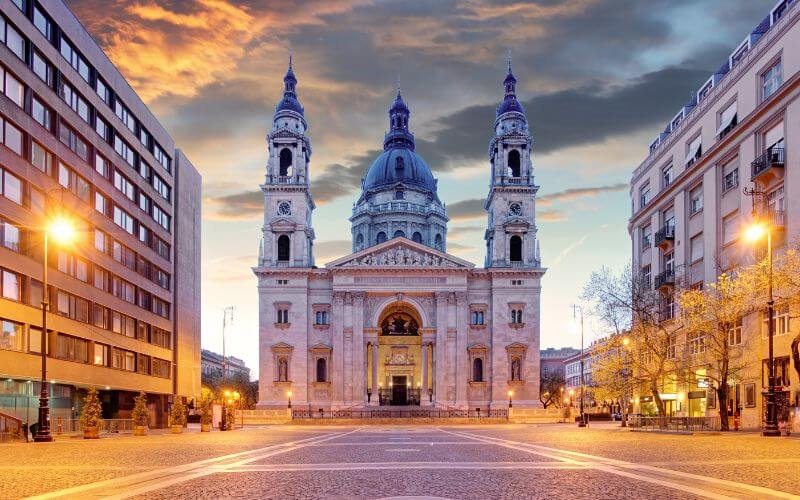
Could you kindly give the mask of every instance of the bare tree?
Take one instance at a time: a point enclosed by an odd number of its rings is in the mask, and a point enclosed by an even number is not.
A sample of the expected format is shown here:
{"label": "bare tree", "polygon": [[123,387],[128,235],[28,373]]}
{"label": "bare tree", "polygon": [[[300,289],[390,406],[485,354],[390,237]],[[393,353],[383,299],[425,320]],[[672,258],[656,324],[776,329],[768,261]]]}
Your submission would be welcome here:
{"label": "bare tree", "polygon": [[675,358],[675,345],[673,331],[678,327],[672,296],[653,290],[651,283],[632,271],[631,265],[616,273],[605,267],[593,273],[584,289],[583,298],[592,304],[593,313],[608,329],[611,333],[619,335],[627,329],[630,342],[630,383],[638,387],[646,387],[651,393],[659,415],[666,416],[666,407],[661,395],[663,380],[673,375],[679,366]]}
{"label": "bare tree", "polygon": [[562,406],[563,390],[565,386],[565,382],[563,374],[556,372],[547,372],[542,375],[540,383],[540,393],[539,398],[545,409],[552,405],[557,408]]}

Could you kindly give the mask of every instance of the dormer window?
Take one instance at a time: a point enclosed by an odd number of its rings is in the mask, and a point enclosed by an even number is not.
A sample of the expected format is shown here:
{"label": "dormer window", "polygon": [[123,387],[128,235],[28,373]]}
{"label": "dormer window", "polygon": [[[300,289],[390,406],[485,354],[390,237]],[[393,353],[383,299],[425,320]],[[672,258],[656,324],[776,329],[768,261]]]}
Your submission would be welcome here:
{"label": "dormer window", "polygon": [[395,167],[397,170],[401,170],[404,169],[404,161],[402,157],[397,157],[396,159],[396,163]]}
{"label": "dormer window", "polygon": [[396,190],[395,193],[395,199],[399,200],[403,200],[404,198],[404,191],[402,190]]}

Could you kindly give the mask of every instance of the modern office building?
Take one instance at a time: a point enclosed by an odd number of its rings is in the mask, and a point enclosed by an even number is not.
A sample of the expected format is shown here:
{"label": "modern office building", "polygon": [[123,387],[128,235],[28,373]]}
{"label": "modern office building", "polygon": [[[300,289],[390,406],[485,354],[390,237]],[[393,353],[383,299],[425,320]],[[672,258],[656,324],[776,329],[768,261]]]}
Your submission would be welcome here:
{"label": "modern office building", "polygon": [[[629,222],[634,269],[662,295],[661,321],[675,323],[674,355],[689,371],[689,377],[667,377],[661,392],[669,413],[692,416],[716,415],[719,403],[741,413],[744,426],[758,427],[763,415],[762,395],[766,388],[767,326],[765,311],[743,318],[740,327],[731,332],[731,349],[744,349],[752,363],[732,382],[729,401],[717,402],[707,371],[713,368],[697,361],[706,350],[702,336],[687,337],[679,328],[675,290],[685,286],[698,288],[715,281],[720,273],[754,261],[754,246],[739,239],[740,229],[752,221],[754,211],[774,224],[776,252],[800,238],[800,99],[800,7],[795,0],[781,0],[732,52],[719,69],[702,83],[650,145],[648,156],[633,173],[630,192],[633,212]],[[776,309],[775,352],[780,401],[784,407],[800,388],[796,372],[790,368],[790,343],[800,329],[796,311],[779,302]],[[653,411],[652,396],[644,389],[636,398],[636,412]],[[743,192],[744,188],[758,190],[755,201]]]}
{"label": "modern office building", "polygon": [[[0,411],[36,421],[41,372],[41,338],[45,335],[52,426],[79,413],[83,391],[93,385],[99,389],[105,417],[126,417],[139,390],[148,393],[153,425],[163,425],[172,395],[191,397],[200,392],[200,175],[76,17],[61,0],[13,0],[0,3],[0,268],[0,323]],[[55,216],[67,216],[77,228],[75,241],[65,246],[51,237],[48,264],[48,331],[42,332],[43,228]]]}

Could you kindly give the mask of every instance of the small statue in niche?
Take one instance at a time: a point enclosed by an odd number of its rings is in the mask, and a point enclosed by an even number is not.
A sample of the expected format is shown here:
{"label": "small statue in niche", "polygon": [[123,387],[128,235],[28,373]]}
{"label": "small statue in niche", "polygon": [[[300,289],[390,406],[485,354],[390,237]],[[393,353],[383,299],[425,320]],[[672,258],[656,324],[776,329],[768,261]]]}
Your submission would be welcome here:
{"label": "small statue in niche", "polygon": [[521,380],[521,364],[519,358],[513,358],[511,366],[511,379],[516,381]]}

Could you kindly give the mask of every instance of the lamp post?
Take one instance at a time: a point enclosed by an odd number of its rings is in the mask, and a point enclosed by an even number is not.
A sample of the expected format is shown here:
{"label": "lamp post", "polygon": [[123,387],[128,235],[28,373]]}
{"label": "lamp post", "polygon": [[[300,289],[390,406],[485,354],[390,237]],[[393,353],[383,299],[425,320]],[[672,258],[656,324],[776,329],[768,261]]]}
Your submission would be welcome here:
{"label": "lamp post", "polygon": [[513,407],[512,398],[513,394],[513,390],[509,390],[508,393],[509,401],[508,408],[512,408]]}
{"label": "lamp post", "polygon": [[[762,436],[781,436],[777,420],[775,385],[774,348],[774,323],[773,269],[772,246],[772,229],[771,224],[764,224],[757,221],[746,230],[745,237],[752,242],[757,241],[766,235],[767,241],[768,283],[768,300],[767,304],[768,326],[768,389],[766,407],[766,421],[762,432]],[[756,190],[744,191],[752,196],[759,195]]]}
{"label": "lamp post", "polygon": [[[70,242],[74,237],[74,227],[68,219],[62,216],[58,216],[44,226],[43,231],[42,298],[41,306],[42,322],[41,343],[40,347],[41,359],[41,387],[39,403],[37,432],[34,438],[34,442],[49,442],[53,440],[50,430],[49,400],[48,393],[47,370],[47,352],[46,348],[47,330],[47,310],[49,305],[48,292],[48,249],[50,232],[56,241],[65,244]],[[45,219],[48,215],[48,205],[47,200],[51,192],[63,192],[63,188],[56,188],[46,193],[44,197],[44,209]]]}
{"label": "lamp post", "polygon": [[293,408],[292,407],[291,399],[292,393],[291,391],[287,391],[288,406],[286,407],[289,409]]}
{"label": "lamp post", "polygon": [[585,383],[584,374],[584,333],[583,310],[579,305],[573,305],[573,317],[575,318],[578,310],[580,310],[580,332],[581,340],[580,363],[580,418],[579,427],[585,427],[586,423],[584,413],[584,387]]}

